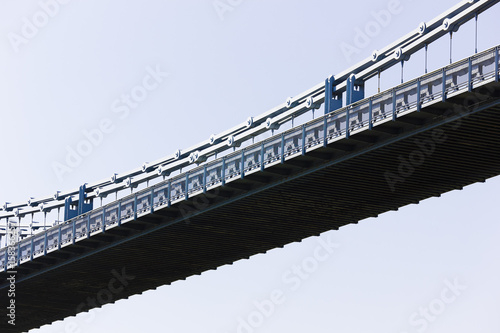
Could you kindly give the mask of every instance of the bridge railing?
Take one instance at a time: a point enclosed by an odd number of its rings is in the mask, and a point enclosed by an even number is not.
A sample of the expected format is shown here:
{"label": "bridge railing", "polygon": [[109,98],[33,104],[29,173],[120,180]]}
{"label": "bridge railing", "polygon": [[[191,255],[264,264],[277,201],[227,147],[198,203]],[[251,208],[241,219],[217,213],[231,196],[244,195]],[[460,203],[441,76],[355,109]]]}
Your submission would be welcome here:
{"label": "bridge railing", "polygon": [[196,195],[280,163],[354,134],[371,128],[410,112],[418,111],[423,107],[446,100],[448,98],[499,79],[499,70],[500,46],[485,51],[353,104],[257,143],[152,186],[82,215],[76,217],[36,235],[24,239],[14,245],[14,255],[7,247],[0,250],[0,271],[8,269],[7,262],[14,262],[18,265],[81,240],[154,212],[156,210],[176,204]]}

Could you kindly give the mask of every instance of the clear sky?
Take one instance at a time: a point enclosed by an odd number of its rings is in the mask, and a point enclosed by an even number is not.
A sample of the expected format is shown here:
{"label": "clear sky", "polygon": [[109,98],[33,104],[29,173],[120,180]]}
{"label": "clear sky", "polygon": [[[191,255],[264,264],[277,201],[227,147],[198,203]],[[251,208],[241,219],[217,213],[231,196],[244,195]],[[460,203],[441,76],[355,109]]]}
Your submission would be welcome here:
{"label": "clear sky", "polygon": [[[1,127],[0,202],[19,202],[73,188],[134,168],[187,147],[264,112],[363,59],[456,4],[457,1],[364,0],[352,1],[231,0],[149,1],[58,0],[22,1],[7,0],[0,2],[0,121]],[[31,332],[149,332],[264,333],[275,332],[412,333],[416,332],[493,333],[500,332],[500,282],[498,205],[500,185],[499,177],[477,184],[349,226],[207,272],[53,324]],[[500,44],[498,29],[499,4],[479,18],[479,51]],[[474,53],[474,25],[471,21],[454,34],[453,59],[458,60]],[[429,69],[439,68],[449,61],[448,37],[429,45]],[[423,74],[424,58],[420,51],[405,66],[405,79]],[[147,81],[147,94],[139,101],[127,103],[121,96],[131,93],[149,75],[157,79]],[[382,89],[390,88],[400,80],[399,68],[382,73]],[[90,147],[81,145],[97,128],[101,133]],[[371,28],[370,36],[362,39],[359,32]],[[85,156],[75,157],[72,153],[85,148]],[[366,90],[375,92],[373,81]]]}

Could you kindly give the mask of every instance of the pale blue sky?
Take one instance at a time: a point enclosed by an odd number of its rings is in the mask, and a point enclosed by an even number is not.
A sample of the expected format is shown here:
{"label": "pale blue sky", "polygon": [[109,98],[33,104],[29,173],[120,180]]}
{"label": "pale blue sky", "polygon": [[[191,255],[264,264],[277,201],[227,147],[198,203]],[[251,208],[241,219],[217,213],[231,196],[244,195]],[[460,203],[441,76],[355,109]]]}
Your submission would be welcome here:
{"label": "pale blue sky", "polygon": [[[24,24],[42,11],[40,3],[51,2],[3,0],[0,4],[0,44],[2,59],[0,63],[0,140],[4,156],[0,165],[0,202],[20,202],[66,190],[131,169],[197,143],[265,111],[350,66],[456,4],[457,1],[364,0],[354,1],[220,0],[233,9],[219,15],[212,0],[172,1],[69,1],[53,11],[53,17],[20,44],[12,43],[13,33],[22,37]],[[264,333],[275,332],[412,333],[416,332],[493,333],[500,331],[500,287],[498,195],[500,184],[499,177],[442,196],[333,231],[187,279],[54,324],[32,332],[151,332]],[[376,21],[373,13],[393,8],[393,14],[355,55],[347,57],[340,48],[341,43],[355,45],[356,31]],[[131,92],[153,68],[166,73],[142,101],[126,112],[120,96]],[[500,44],[497,31],[499,4],[479,18],[479,51]],[[293,266],[311,261],[321,241],[331,239],[340,245],[305,278],[293,273]],[[86,156],[67,166],[68,150],[76,149],[88,133],[104,123],[108,130]],[[454,36],[454,61],[474,53],[473,22],[464,25]],[[241,320],[248,322],[259,310],[255,303],[266,303],[274,292],[283,294],[273,312],[253,329],[242,328]],[[448,37],[429,46],[429,69],[439,68],[448,62]],[[440,314],[424,322],[418,309],[438,304],[444,292],[451,300]],[[405,79],[423,74],[423,54],[419,51],[405,66]],[[400,82],[398,68],[382,73],[382,90]],[[449,283],[463,285],[467,289],[450,290]],[[64,173],[54,171],[54,165],[67,165]],[[376,91],[372,81],[366,89]]]}

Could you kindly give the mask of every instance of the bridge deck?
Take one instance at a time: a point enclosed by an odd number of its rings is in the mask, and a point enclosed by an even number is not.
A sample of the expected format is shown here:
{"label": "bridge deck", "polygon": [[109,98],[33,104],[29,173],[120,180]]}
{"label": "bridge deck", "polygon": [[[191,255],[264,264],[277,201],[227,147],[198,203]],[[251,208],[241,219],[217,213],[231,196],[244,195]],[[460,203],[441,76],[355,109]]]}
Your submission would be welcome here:
{"label": "bridge deck", "polygon": [[[411,112],[383,122],[369,130],[353,131],[349,138],[342,137],[326,146],[320,145],[306,153],[254,172],[175,204],[163,207],[110,229],[25,262],[18,267],[16,301],[17,330],[26,330],[67,317],[88,309],[87,297],[95,298],[100,292],[102,301],[115,301],[226,264],[330,230],[450,191],[500,174],[500,83],[492,81],[468,92],[464,89],[452,97],[427,104],[420,112]],[[113,270],[135,276],[124,289],[108,298],[103,290],[110,290],[109,282],[114,278]],[[0,278],[3,282],[8,273],[1,272]],[[424,147],[416,142],[426,142]]]}

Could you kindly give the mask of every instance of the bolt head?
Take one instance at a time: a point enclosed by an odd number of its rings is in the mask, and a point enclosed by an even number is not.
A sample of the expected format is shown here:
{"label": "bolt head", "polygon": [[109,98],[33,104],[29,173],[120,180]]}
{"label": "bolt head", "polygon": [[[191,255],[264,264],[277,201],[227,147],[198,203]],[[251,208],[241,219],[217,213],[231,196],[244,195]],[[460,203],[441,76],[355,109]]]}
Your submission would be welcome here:
{"label": "bolt head", "polygon": [[248,117],[250,118],[247,118],[246,124],[247,128],[248,128],[252,127],[253,123],[253,117]]}
{"label": "bolt head", "polygon": [[419,34],[421,34],[425,33],[426,29],[426,24],[425,22],[421,22],[419,25],[418,30]]}
{"label": "bolt head", "polygon": [[401,59],[401,58],[403,54],[403,52],[401,48],[397,49],[396,49],[394,53],[394,59],[397,60]]}
{"label": "bolt head", "polygon": [[449,29],[450,27],[450,21],[447,17],[443,22],[442,27],[444,31],[445,29],[445,31]]}
{"label": "bolt head", "polygon": [[179,159],[181,156],[181,150],[177,150],[175,153],[175,159]]}
{"label": "bolt head", "polygon": [[312,96],[309,96],[306,100],[306,104],[307,108],[311,108],[313,105],[313,100]]}
{"label": "bolt head", "polygon": [[228,137],[227,140],[227,145],[231,147],[232,146],[234,145],[235,139],[233,135],[232,135]]}

